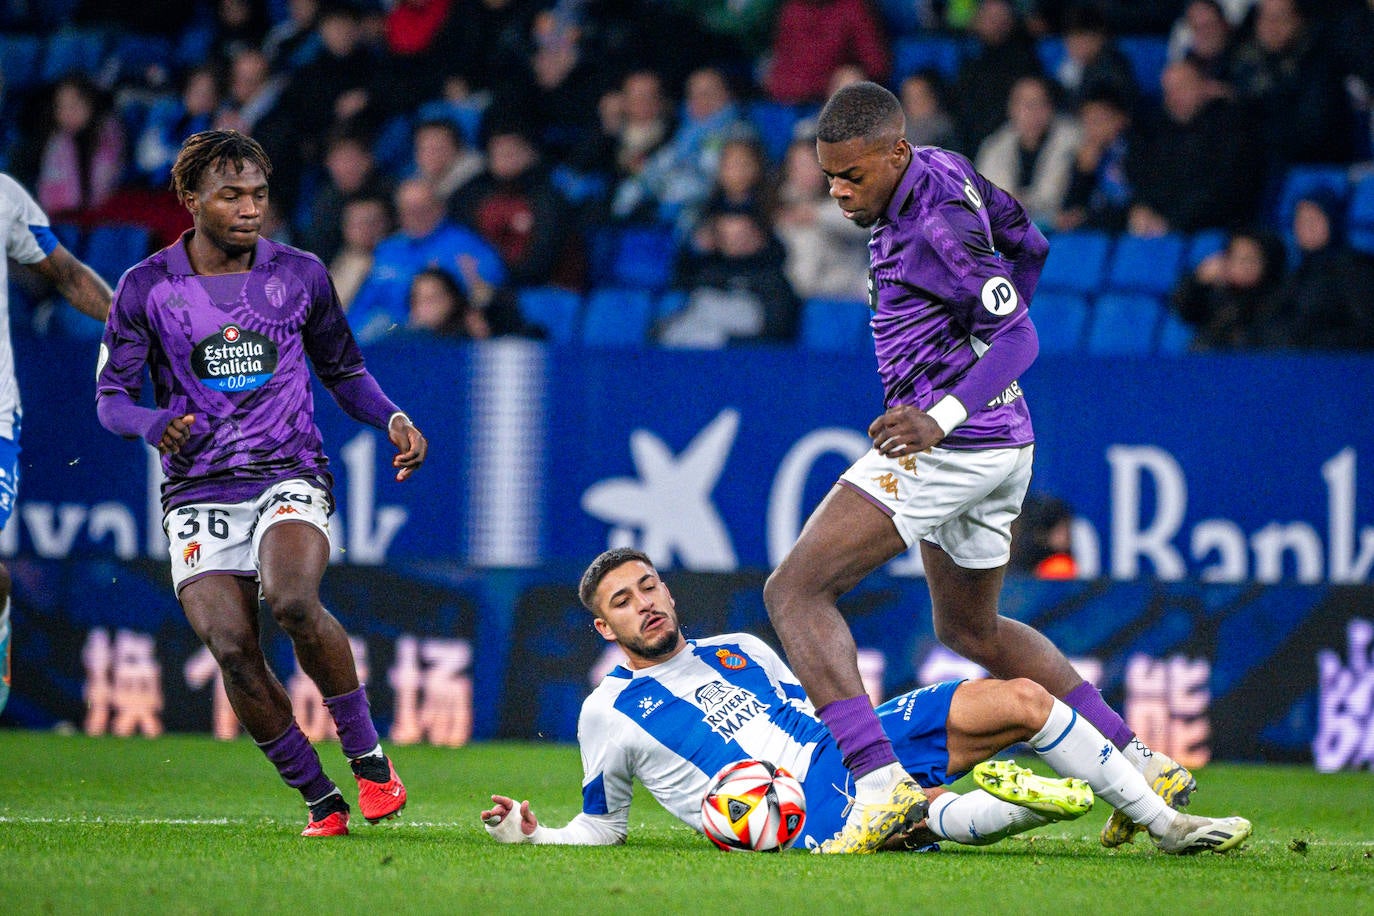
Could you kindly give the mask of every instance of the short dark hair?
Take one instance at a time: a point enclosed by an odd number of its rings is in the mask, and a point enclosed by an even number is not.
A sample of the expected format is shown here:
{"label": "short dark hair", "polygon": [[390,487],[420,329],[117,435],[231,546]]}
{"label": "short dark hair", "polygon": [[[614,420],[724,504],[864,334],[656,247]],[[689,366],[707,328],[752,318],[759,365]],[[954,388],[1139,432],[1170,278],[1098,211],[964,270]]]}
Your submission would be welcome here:
{"label": "short dark hair", "polygon": [[639,561],[653,568],[654,564],[647,554],[635,548],[626,547],[608,549],[594,559],[585,571],[581,579],[578,592],[581,603],[589,610],[596,614],[595,595],[602,580],[612,571],[628,562]]}
{"label": "short dark hair", "polygon": [[868,81],[848,85],[836,91],[826,103],[818,117],[817,140],[828,143],[839,143],[858,138],[876,138],[885,132],[904,133],[905,119],[900,102],[894,94],[879,84]]}
{"label": "short dark hair", "polygon": [[269,158],[259,143],[250,137],[236,130],[206,130],[191,135],[183,143],[171,171],[172,188],[179,198],[188,193],[194,193],[207,172],[221,169],[230,164],[240,173],[248,164],[258,166],[265,176],[270,176],[272,168]]}

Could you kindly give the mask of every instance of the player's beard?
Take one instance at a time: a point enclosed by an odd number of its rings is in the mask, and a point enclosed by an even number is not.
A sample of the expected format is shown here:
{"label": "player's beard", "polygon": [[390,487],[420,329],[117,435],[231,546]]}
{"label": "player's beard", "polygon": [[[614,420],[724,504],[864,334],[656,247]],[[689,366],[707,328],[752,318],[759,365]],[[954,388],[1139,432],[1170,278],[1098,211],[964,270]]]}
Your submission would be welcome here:
{"label": "player's beard", "polygon": [[621,640],[622,646],[628,651],[644,659],[655,660],[670,655],[678,649],[681,637],[676,621],[665,617],[665,624],[655,635],[637,635],[631,638]]}

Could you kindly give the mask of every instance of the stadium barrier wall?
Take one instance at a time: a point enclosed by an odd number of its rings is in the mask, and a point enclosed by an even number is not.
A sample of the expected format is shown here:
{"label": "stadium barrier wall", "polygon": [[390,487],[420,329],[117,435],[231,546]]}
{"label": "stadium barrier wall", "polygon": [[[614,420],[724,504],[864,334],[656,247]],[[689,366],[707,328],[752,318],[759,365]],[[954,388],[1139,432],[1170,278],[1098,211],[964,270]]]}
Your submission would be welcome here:
{"label": "stadium barrier wall", "polygon": [[[1310,762],[1322,771],[1374,766],[1374,587],[1141,582],[1049,582],[1013,577],[1004,592],[1003,613],[1039,627],[1067,652],[1149,743],[1196,767],[1214,759]],[[575,595],[580,568],[560,563],[539,569],[474,572],[449,563],[400,563],[388,568],[338,567],[325,580],[324,599],[350,634],[380,731],[392,744],[428,743],[455,748],[486,737],[575,742],[580,702],[622,656],[596,633]],[[192,635],[171,595],[166,563],[104,559],[81,562],[19,558],[12,562],[15,579],[13,689],[4,724],[149,738],[170,731],[210,732],[225,740],[240,734],[213,661]],[[879,572],[842,601],[860,649],[861,669],[875,702],[941,679],[982,676],[981,670],[940,646],[931,631],[928,594],[922,580]],[[725,573],[667,572],[687,635],[743,630],[777,645],[761,600],[764,570]],[[264,611],[264,647],[292,697],[303,728],[314,739],[332,739],[334,730],[316,689],[298,669],[288,641]]]}

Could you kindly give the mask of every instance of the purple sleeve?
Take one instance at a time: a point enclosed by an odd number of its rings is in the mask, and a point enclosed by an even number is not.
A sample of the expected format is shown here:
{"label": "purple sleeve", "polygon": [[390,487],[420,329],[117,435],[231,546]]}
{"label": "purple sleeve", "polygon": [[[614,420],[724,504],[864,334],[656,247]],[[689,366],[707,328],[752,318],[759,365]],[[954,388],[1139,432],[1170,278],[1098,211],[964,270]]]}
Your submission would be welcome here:
{"label": "purple sleeve", "polygon": [[388,399],[370,373],[364,370],[359,374],[339,380],[329,388],[331,394],[342,409],[354,419],[382,430],[387,430],[390,418],[400,409]]}
{"label": "purple sleeve", "polygon": [[958,204],[941,206],[927,215],[917,239],[926,243],[913,245],[904,251],[903,274],[907,282],[928,292],[940,300],[958,331],[989,344],[1021,319],[1026,310],[1026,298],[1016,292],[1011,274],[1015,265],[993,246],[980,212]]}
{"label": "purple sleeve", "polygon": [[319,262],[314,262],[318,268],[312,276],[313,305],[304,330],[304,345],[319,378],[346,414],[358,421],[386,431],[390,418],[400,410],[385,395],[376,381],[365,368],[363,358],[344,313],[328,273]]}
{"label": "purple sleeve", "polygon": [[947,393],[958,399],[971,417],[1001,393],[1032,364],[1038,353],[1038,335],[1028,314],[1001,334],[984,354]]}
{"label": "purple sleeve", "polygon": [[984,199],[993,235],[993,241],[999,252],[1012,264],[1011,279],[1022,299],[1028,302],[1032,299],[1049,250],[1049,243],[1043,234],[1029,218],[1024,209],[1010,194],[978,175],[979,190]]}
{"label": "purple sleeve", "polygon": [[131,438],[140,438],[152,445],[157,445],[170,422],[176,417],[175,411],[169,409],[163,410],[142,407],[134,403],[127,393],[120,392],[106,392],[99,396],[97,402],[97,415],[100,422],[110,432]]}

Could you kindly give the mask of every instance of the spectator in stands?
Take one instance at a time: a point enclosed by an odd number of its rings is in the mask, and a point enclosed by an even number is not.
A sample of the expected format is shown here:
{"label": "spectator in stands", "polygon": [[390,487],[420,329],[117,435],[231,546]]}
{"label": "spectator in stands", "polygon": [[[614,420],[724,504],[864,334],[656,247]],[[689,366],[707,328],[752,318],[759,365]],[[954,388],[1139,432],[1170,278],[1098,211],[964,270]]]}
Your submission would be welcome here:
{"label": "spectator in stands", "polygon": [[668,0],[669,4],[697,20],[712,35],[719,47],[719,59],[742,58],[754,58],[766,51],[777,16],[779,0]]}
{"label": "spectator in stands", "polygon": [[209,59],[217,65],[222,65],[231,61],[236,53],[247,48],[261,48],[271,24],[268,13],[266,0],[215,0],[209,52]]}
{"label": "spectator in stands", "polygon": [[652,155],[640,174],[623,182],[616,188],[612,205],[613,216],[618,219],[651,219],[672,224],[684,209],[698,205],[707,197],[718,168],[721,149],[728,139],[754,136],[754,131],[742,115],[723,71],[713,67],[704,67],[692,73],[687,82],[683,118],[671,140]]}
{"label": "spectator in stands", "polygon": [[322,0],[286,0],[287,15],[269,29],[262,42],[260,49],[272,66],[281,71],[293,71],[310,62],[319,51],[321,44],[316,28]]}
{"label": "spectator in stands", "polygon": [[1184,14],[1175,26],[1169,49],[1169,61],[1184,59],[1196,65],[1206,78],[1212,92],[1219,97],[1233,95],[1234,89],[1229,83],[1235,64],[1236,44],[1232,25],[1218,0],[1190,0]]}
{"label": "spectator in stands", "polygon": [[1048,580],[1068,580],[1076,578],[1078,570],[1072,550],[1072,528],[1073,512],[1067,503],[1055,497],[1035,493],[1026,495],[1020,514],[1012,524],[1011,566],[1014,570]]}
{"label": "spectator in stands", "polygon": [[1084,98],[1109,91],[1133,107],[1140,90],[1130,61],[1114,42],[1103,15],[1095,7],[1083,6],[1071,10],[1067,17],[1064,32],[1065,57],[1054,75],[1062,91],[1061,103],[1070,110],[1075,110]]}
{"label": "spectator in stands", "polygon": [[395,188],[392,179],[378,168],[369,136],[337,129],[328,139],[321,183],[314,191],[307,219],[298,236],[298,245],[314,253],[327,263],[333,259],[343,243],[343,229],[340,217],[345,202],[359,196],[388,198]]}
{"label": "spectator in stands", "polygon": [[431,183],[447,210],[451,207],[455,195],[486,169],[487,164],[483,154],[469,147],[459,127],[448,119],[438,118],[421,122],[414,127],[412,144],[415,175]]}
{"label": "spectator in stands", "polygon": [[1297,203],[1292,226],[1299,259],[1296,268],[1285,280],[1277,296],[1276,320],[1270,330],[1272,342],[1308,349],[1342,350],[1374,348],[1374,306],[1368,297],[1374,288],[1374,261],[1351,250],[1343,241],[1345,214],[1342,198],[1323,188],[1309,193]]}
{"label": "spectator in stands", "polygon": [[387,104],[377,97],[376,84],[380,78],[378,57],[366,42],[358,11],[341,3],[330,3],[319,12],[317,30],[322,46],[316,58],[291,75],[269,120],[260,123],[256,136],[273,161],[273,194],[288,212],[295,207],[305,172],[320,165],[324,154],[324,139],[339,126],[375,135],[380,127]]}
{"label": "spectator in stands", "polygon": [[273,75],[270,61],[262,51],[246,47],[234,54],[230,62],[226,96],[216,118],[215,129],[233,129],[249,135],[256,135],[258,124],[276,109],[286,82],[285,75]]}
{"label": "spectator in stands", "polygon": [[1283,275],[1285,256],[1282,242],[1268,231],[1236,231],[1231,234],[1225,249],[1204,259],[1193,272],[1182,279],[1174,291],[1171,301],[1179,316],[1197,329],[1193,345],[1197,350],[1240,349],[1270,344],[1270,326],[1277,314],[1277,295]]}
{"label": "spectator in stands", "polygon": [[456,76],[465,94],[484,93],[502,80],[519,65],[534,17],[544,5],[540,0],[453,0],[449,13],[433,42],[431,59],[435,70],[445,81]]}
{"label": "spectator in stands", "polygon": [[600,128],[597,106],[602,93],[609,87],[608,62],[589,44],[580,16],[571,5],[560,5],[536,14],[531,25],[528,50],[519,63],[493,86],[492,112],[517,113],[529,122],[539,145],[552,158],[561,159],[594,139]]}
{"label": "spectator in stands", "polygon": [[53,85],[49,103],[44,108],[44,124],[22,149],[15,171],[22,182],[34,187],[38,203],[54,221],[81,217],[105,203],[120,185],[126,162],[126,139],[120,120],[112,111],[108,98],[84,75],[70,75]]}
{"label": "spectator in stands", "polygon": [[1163,114],[1152,129],[1142,130],[1142,142],[1131,148],[1126,169],[1137,196],[1128,213],[1128,232],[1148,237],[1171,232],[1189,232],[1208,227],[1234,227],[1244,225],[1256,217],[1259,183],[1249,124],[1230,101],[1213,97],[1203,74],[1187,60],[1169,64],[1162,75]]}
{"label": "spectator in stands", "polygon": [[906,117],[908,141],[914,145],[953,148],[958,144],[957,128],[946,103],[946,87],[943,79],[936,70],[927,69],[908,76],[903,80],[898,94]]}
{"label": "spectator in stands", "polygon": [[1084,6],[1090,6],[1102,15],[1109,30],[1116,35],[1165,35],[1181,12],[1186,0],[1069,0],[1036,0],[1035,5],[1051,28],[1062,29],[1071,12]]}
{"label": "spectator in stands", "polygon": [[449,210],[451,218],[475,229],[499,254],[514,286],[542,285],[554,282],[575,287],[581,282],[566,259],[573,256],[571,212],[568,203],[553,184],[531,130],[525,122],[509,121],[492,125],[486,144],[487,169],[453,197]]}
{"label": "spectator in stands", "polygon": [[1074,156],[1072,172],[1063,207],[1055,224],[1056,229],[1064,231],[1082,228],[1119,232],[1125,229],[1128,209],[1133,200],[1134,190],[1127,169],[1131,149],[1137,141],[1132,128],[1133,118],[1128,104],[1108,91],[1102,91],[1083,100],[1079,107],[1080,141]]}
{"label": "spectator in stands", "polygon": [[766,92],[775,101],[787,104],[820,103],[829,97],[832,73],[842,65],[857,64],[863,72],[863,77],[885,83],[891,71],[891,57],[883,23],[868,0],[782,0],[775,23],[770,62],[763,81]]}
{"label": "spectator in stands", "polygon": [[1008,120],[979,147],[975,166],[985,177],[1017,198],[1033,221],[1049,228],[1057,221],[1064,203],[1080,138],[1080,129],[1074,118],[1056,113],[1052,82],[1044,76],[1024,76],[1012,86],[1007,109]]}
{"label": "spectator in stands", "polygon": [[160,99],[152,105],[134,145],[133,156],[133,172],[138,184],[161,188],[168,185],[172,166],[184,140],[194,133],[211,128],[220,106],[220,87],[216,69],[208,64],[191,69],[184,75],[180,94]]}
{"label": "spectator in stands", "polygon": [[639,69],[626,74],[619,87],[605,92],[598,103],[600,130],[580,153],[575,164],[583,170],[608,176],[618,182],[640,175],[649,159],[669,138],[673,123],[659,74],[655,70]]}
{"label": "spectator in stands", "polygon": [[[724,210],[741,211],[746,209],[763,215],[773,210],[773,182],[768,172],[766,156],[760,144],[751,137],[728,140],[722,147],[718,169],[710,192],[702,208],[703,213],[708,214]],[[715,234],[708,221],[700,218],[693,212],[691,220],[694,236],[700,234],[707,240],[703,245],[698,239],[695,243],[699,250],[708,250],[712,243],[708,240]]]}
{"label": "spectator in stands", "polygon": [[479,305],[448,272],[431,267],[415,275],[410,288],[407,329],[440,336],[481,340],[514,334],[525,336],[543,336],[542,330],[527,324],[520,313],[517,300],[507,288],[495,289],[474,275],[469,282],[470,289],[481,290],[484,301]]}
{"label": "spectator in stands", "polygon": [[342,243],[337,252],[328,263],[341,304],[346,311],[350,310],[355,296],[372,269],[377,246],[392,232],[393,224],[389,199],[385,197],[361,195],[350,198],[342,206],[339,221],[341,228]]}
{"label": "spectator in stands", "polygon": [[1268,179],[1277,184],[1285,167],[1294,163],[1348,163],[1353,161],[1355,130],[1354,113],[1345,89],[1344,78],[1333,50],[1307,22],[1296,0],[1260,0],[1256,10],[1253,37],[1238,48],[1232,77],[1238,100],[1248,115],[1258,123],[1263,154],[1268,158]]}
{"label": "spectator in stands", "polygon": [[784,272],[785,251],[758,213],[747,210],[717,210],[706,217],[711,230],[710,246],[706,251],[687,254],[673,285],[688,291],[688,303],[656,329],[655,338],[664,346],[690,348],[718,348],[740,340],[790,341],[795,338],[800,304]]}
{"label": "spectator in stands", "polygon": [[399,229],[377,246],[372,270],[355,297],[348,316],[361,342],[375,340],[406,322],[410,281],[417,272],[429,267],[437,267],[448,272],[461,282],[460,259],[465,254],[474,258],[479,276],[498,287],[505,282],[506,272],[496,251],[477,233],[446,219],[443,207],[430,184],[423,179],[413,178],[401,183],[394,196]]}
{"label": "spectator in stands", "polygon": [[790,143],[783,161],[781,180],[775,196],[774,229],[785,250],[785,274],[794,291],[803,299],[821,297],[854,300],[862,300],[867,281],[869,232],[846,218],[830,197],[828,183],[817,161],[814,137],[802,136]]}
{"label": "spectator in stands", "polygon": [[1033,40],[1010,0],[981,0],[971,26],[977,49],[960,65],[955,82],[956,113],[961,135],[959,151],[974,152],[1006,119],[1008,101],[1013,84],[1023,76],[1040,74],[1042,69]]}

